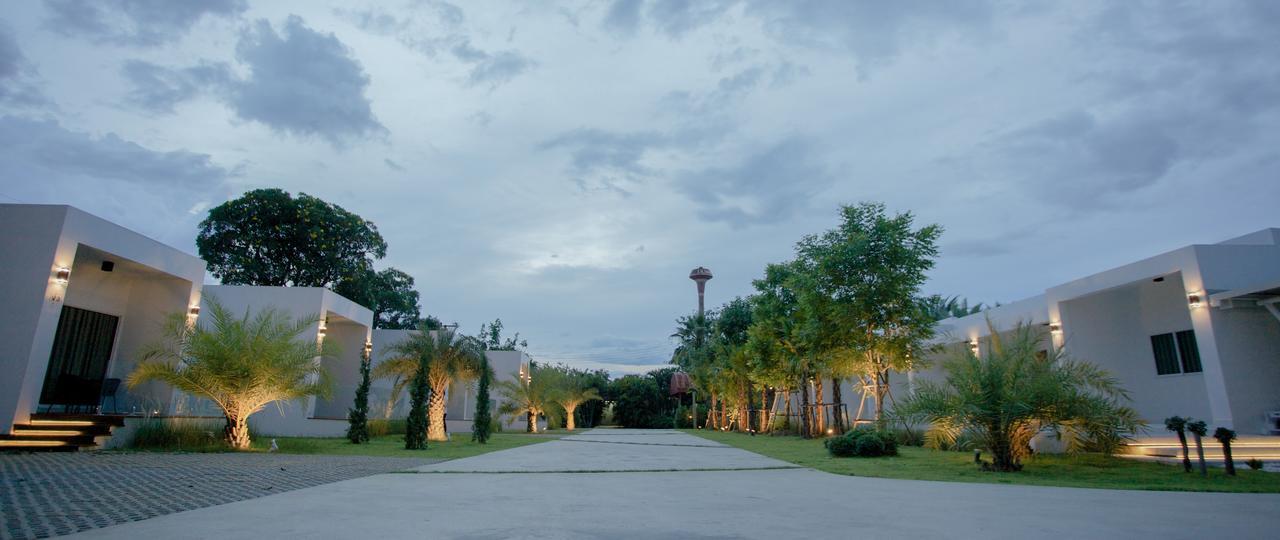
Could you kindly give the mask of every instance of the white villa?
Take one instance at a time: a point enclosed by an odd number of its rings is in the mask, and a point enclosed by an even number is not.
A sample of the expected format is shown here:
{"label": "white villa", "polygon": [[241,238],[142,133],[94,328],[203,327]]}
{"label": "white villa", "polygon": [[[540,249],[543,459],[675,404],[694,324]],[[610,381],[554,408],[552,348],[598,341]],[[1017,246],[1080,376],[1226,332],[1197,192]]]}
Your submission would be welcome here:
{"label": "white villa", "polygon": [[[339,354],[321,361],[335,384],[330,399],[313,398],[269,407],[251,417],[251,425],[259,434],[283,436],[342,436],[347,426],[346,416],[359,381],[359,364],[367,353],[375,363],[384,360],[384,351],[409,330],[372,330],[373,312],[325,288],[203,285],[205,261],[75,208],[63,205],[0,204],[0,281],[0,306],[0,390],[0,449],[73,449],[111,442],[103,437],[143,416],[220,418],[220,413],[209,403],[153,382],[131,390],[121,383],[138,361],[138,350],[160,337],[160,323],[172,313],[185,313],[195,321],[212,297],[234,312],[274,307],[294,317],[319,316],[321,321],[301,339],[326,340]],[[449,391],[449,431],[469,431],[475,406],[473,385],[459,383]],[[498,380],[528,373],[529,356],[521,351],[491,351],[488,358]],[[381,418],[391,383],[375,381],[370,401],[371,418]]]}
{"label": "white villa", "polygon": [[[1060,348],[1070,356],[1095,363],[1115,375],[1132,396],[1132,405],[1156,432],[1163,431],[1162,420],[1171,416],[1193,417],[1246,434],[1280,434],[1280,316],[1280,229],[1270,228],[1214,244],[1191,245],[1048,288],[1044,294],[965,317],[941,321],[937,343],[976,347],[980,355],[989,337],[988,318],[1000,332],[1021,321],[1041,325],[1049,336],[1045,345]],[[915,376],[936,376],[936,369]]]}

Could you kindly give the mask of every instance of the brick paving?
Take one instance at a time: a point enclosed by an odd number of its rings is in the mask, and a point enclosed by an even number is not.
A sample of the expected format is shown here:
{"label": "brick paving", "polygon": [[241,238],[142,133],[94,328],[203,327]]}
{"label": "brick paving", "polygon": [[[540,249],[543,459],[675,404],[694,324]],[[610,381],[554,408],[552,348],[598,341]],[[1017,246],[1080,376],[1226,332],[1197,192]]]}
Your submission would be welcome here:
{"label": "brick paving", "polygon": [[0,539],[44,538],[268,495],[375,474],[406,470],[441,460],[347,456],[217,453],[199,454],[82,452],[0,455]]}

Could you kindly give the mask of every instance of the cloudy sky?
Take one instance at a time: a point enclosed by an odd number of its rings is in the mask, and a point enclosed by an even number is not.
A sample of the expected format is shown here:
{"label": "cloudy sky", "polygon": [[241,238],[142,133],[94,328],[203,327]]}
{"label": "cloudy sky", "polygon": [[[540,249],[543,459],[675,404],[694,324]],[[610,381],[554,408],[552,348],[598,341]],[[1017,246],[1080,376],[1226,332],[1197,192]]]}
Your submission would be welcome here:
{"label": "cloudy sky", "polygon": [[497,316],[528,339],[535,358],[632,373],[667,361],[673,320],[696,306],[689,268],[704,264],[715,272],[707,298],[714,305],[747,293],[766,263],[788,259],[797,238],[834,226],[838,204],[874,200],[944,226],[943,251],[927,291],[988,302],[1017,300],[1052,285],[1189,243],[1208,243],[1280,223],[1280,2],[1118,2],[658,0],[555,2],[296,2],[120,0],[9,2],[0,18],[0,201],[71,204],[190,252],[204,211],[251,188],[273,187],[320,196],[375,222],[391,247],[384,261],[416,277],[426,311],[471,331]]}

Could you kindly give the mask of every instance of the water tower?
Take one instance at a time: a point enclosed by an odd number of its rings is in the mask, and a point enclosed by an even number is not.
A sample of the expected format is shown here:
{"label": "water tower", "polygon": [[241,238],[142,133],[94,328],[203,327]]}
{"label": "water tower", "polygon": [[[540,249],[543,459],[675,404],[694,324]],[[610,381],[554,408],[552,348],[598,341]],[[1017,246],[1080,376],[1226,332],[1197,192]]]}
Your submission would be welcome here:
{"label": "water tower", "polygon": [[689,278],[697,283],[698,299],[698,313],[700,317],[704,314],[704,301],[705,285],[713,276],[710,270],[704,267],[697,267],[691,271]]}

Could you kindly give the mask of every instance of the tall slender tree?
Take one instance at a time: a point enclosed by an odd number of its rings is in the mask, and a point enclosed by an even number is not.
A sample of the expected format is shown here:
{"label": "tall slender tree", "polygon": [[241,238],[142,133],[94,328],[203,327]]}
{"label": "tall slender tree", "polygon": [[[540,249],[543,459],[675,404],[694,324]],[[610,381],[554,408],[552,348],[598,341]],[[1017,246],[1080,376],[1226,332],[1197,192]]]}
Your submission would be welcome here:
{"label": "tall slender tree", "polygon": [[427,354],[418,354],[412,360],[418,365],[410,379],[410,410],[406,421],[405,448],[411,450],[422,450],[427,448],[428,444],[429,417],[427,409],[431,389],[429,376],[431,357]]}
{"label": "tall slender tree", "polygon": [[370,380],[370,358],[365,353],[360,364],[360,375],[361,379],[356,391],[353,407],[349,411],[348,419],[349,425],[346,434],[352,444],[361,444],[369,441],[368,419]]}
{"label": "tall slender tree", "polygon": [[476,399],[476,407],[473,421],[472,440],[480,444],[486,444],[492,431],[492,419],[490,409],[490,384],[492,376],[491,370],[486,359],[484,359],[481,366]]}

